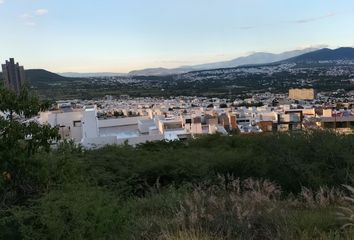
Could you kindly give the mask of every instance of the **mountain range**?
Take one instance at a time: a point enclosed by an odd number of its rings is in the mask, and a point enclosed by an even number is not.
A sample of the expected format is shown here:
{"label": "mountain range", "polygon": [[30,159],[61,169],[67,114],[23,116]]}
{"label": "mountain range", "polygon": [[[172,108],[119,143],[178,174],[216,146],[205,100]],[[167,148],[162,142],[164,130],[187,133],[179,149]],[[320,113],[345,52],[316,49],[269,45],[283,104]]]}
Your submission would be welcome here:
{"label": "mountain range", "polygon": [[[354,48],[346,47],[342,47],[334,50],[326,48],[317,50],[311,49],[293,51],[280,54],[256,53],[249,56],[236,59],[230,61],[211,64],[205,64],[192,67],[182,67],[177,70],[171,69],[166,70],[162,68],[154,69],[150,69],[138,72],[136,74],[154,75],[169,74],[178,74],[193,71],[216,69],[224,68],[228,68],[235,65],[240,66],[244,65],[261,64],[259,65],[270,63],[276,64],[287,63],[306,63],[310,64],[315,62],[324,61],[346,60],[350,60],[354,61]],[[30,83],[35,86],[52,84],[70,81],[85,81],[86,77],[83,76],[96,76],[89,74],[88,75],[82,74],[67,74],[73,77],[66,77],[41,69],[33,69],[29,70],[26,70],[26,75]],[[304,51],[304,54],[298,55],[300,51]],[[2,78],[2,74],[0,71],[0,81]],[[291,57],[283,60],[282,59],[286,57]],[[72,76],[81,76],[79,77],[74,77]],[[117,77],[117,74],[113,75]]]}
{"label": "mountain range", "polygon": [[326,61],[347,60],[354,60],[354,48],[346,47],[341,47],[343,48],[334,49],[334,50],[326,48],[321,49],[316,51],[304,54],[285,60],[285,62],[300,63],[304,63],[308,62],[309,63],[313,62]]}
{"label": "mountain range", "polygon": [[102,76],[106,77],[123,76],[127,76],[127,74],[123,73],[106,72],[102,72],[86,73],[68,72],[62,72],[64,73],[59,73],[57,74],[64,77],[77,78],[81,78],[98,77],[102,77]]}
{"label": "mountain range", "polygon": [[306,49],[290,51],[285,52],[278,54],[268,53],[264,52],[260,52],[254,53],[244,57],[240,57],[232,60],[212,63],[189,66],[184,66],[177,68],[172,69],[160,68],[152,68],[140,70],[132,71],[128,74],[135,76],[155,75],[157,76],[162,75],[181,74],[186,73],[192,71],[205,70],[225,68],[231,68],[241,66],[243,65],[264,64],[276,62],[299,56],[303,54],[310,53],[319,50],[316,48],[306,48]]}

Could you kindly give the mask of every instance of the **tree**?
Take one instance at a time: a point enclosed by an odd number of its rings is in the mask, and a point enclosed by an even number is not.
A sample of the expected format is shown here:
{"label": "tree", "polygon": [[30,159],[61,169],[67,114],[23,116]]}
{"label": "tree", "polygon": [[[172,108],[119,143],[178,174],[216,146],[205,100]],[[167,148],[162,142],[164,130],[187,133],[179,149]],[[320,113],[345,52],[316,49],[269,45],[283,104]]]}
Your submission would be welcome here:
{"label": "tree", "polygon": [[26,173],[28,169],[29,160],[33,154],[40,150],[49,151],[51,144],[59,139],[58,129],[47,125],[41,125],[32,118],[40,112],[46,109],[51,105],[48,103],[43,103],[35,96],[31,94],[25,86],[18,95],[12,91],[0,88],[0,173],[2,173],[2,179],[0,181],[0,194],[3,202],[6,202],[6,193],[11,192],[10,196],[19,196],[33,191],[30,183],[26,179]]}

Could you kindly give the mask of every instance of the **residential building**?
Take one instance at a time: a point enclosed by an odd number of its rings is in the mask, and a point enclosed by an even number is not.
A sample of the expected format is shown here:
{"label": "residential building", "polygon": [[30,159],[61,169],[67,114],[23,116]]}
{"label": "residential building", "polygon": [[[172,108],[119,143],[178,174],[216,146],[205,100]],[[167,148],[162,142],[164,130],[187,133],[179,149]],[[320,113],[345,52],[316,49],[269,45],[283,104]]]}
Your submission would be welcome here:
{"label": "residential building", "polygon": [[301,89],[295,88],[297,89],[290,89],[289,92],[289,99],[298,100],[311,100],[315,99],[315,90],[311,88],[307,89]]}
{"label": "residential building", "polygon": [[4,84],[5,88],[13,91],[19,94],[22,86],[24,84],[26,77],[25,79],[25,74],[24,67],[19,65],[19,63],[15,63],[15,61],[13,58],[9,58],[11,59],[4,64],[2,64],[2,71],[4,80]]}

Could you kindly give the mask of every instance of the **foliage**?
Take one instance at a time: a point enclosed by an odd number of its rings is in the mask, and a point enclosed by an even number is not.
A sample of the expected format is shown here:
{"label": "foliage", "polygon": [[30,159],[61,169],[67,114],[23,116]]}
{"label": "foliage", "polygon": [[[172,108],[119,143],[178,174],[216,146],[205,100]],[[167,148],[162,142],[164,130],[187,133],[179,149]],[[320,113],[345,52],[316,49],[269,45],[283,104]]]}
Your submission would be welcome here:
{"label": "foliage", "polygon": [[279,184],[286,193],[292,192],[297,193],[304,187],[316,190],[322,186],[337,187],[344,183],[350,183],[354,165],[354,136],[343,136],[328,132],[309,132],[297,134],[276,134],[253,136],[224,136],[214,135],[184,142],[164,142],[144,144],[135,148],[127,146],[109,146],[95,151],[87,151],[83,157],[87,163],[87,171],[98,185],[107,187],[113,190],[124,190],[131,194],[143,194],[159,179],[161,185],[166,186],[170,185],[179,186],[185,183],[194,183],[204,180],[216,179],[217,174],[225,175],[230,174],[244,179],[249,177],[261,179],[268,179]]}
{"label": "foliage", "polygon": [[15,219],[20,219],[19,224],[19,230],[24,239],[99,239],[103,236],[114,236],[119,233],[119,229],[122,224],[120,219],[118,201],[108,192],[102,189],[79,184],[67,185],[60,189],[48,192],[44,197],[33,203],[33,207],[20,208],[13,211]]}
{"label": "foliage", "polygon": [[348,229],[347,228],[351,229],[354,234],[354,188],[350,186],[346,185],[345,184],[345,188],[349,191],[350,195],[343,198],[348,203],[344,205],[344,204],[340,207],[339,208],[340,211],[337,214],[339,219],[343,221],[344,223],[345,224],[341,227],[344,229]]}
{"label": "foliage", "polygon": [[50,105],[47,103],[42,103],[34,96],[30,94],[24,86],[19,94],[2,88],[0,90],[0,154],[0,171],[2,174],[0,181],[0,191],[1,195],[0,199],[2,203],[10,202],[18,200],[25,196],[35,192],[31,181],[27,178],[28,166],[29,160],[33,154],[42,149],[48,151],[50,150],[51,143],[59,138],[57,129],[53,128],[48,125],[41,125],[30,118],[37,115],[39,111],[46,109]]}

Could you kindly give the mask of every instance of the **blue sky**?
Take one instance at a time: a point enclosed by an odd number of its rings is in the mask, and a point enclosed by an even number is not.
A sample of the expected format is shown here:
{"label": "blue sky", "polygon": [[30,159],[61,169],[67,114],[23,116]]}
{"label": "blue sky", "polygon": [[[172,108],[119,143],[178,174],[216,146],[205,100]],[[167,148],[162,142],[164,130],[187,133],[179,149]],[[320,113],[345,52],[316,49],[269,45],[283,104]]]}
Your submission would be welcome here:
{"label": "blue sky", "polygon": [[0,0],[0,59],[2,63],[6,58],[14,57],[27,68],[43,68],[57,72],[71,71],[80,72],[91,72],[104,71],[121,72],[150,67],[171,67],[225,60],[246,55],[254,51],[279,52],[314,46],[328,46],[332,48],[343,46],[354,46],[354,0],[198,0]]}

